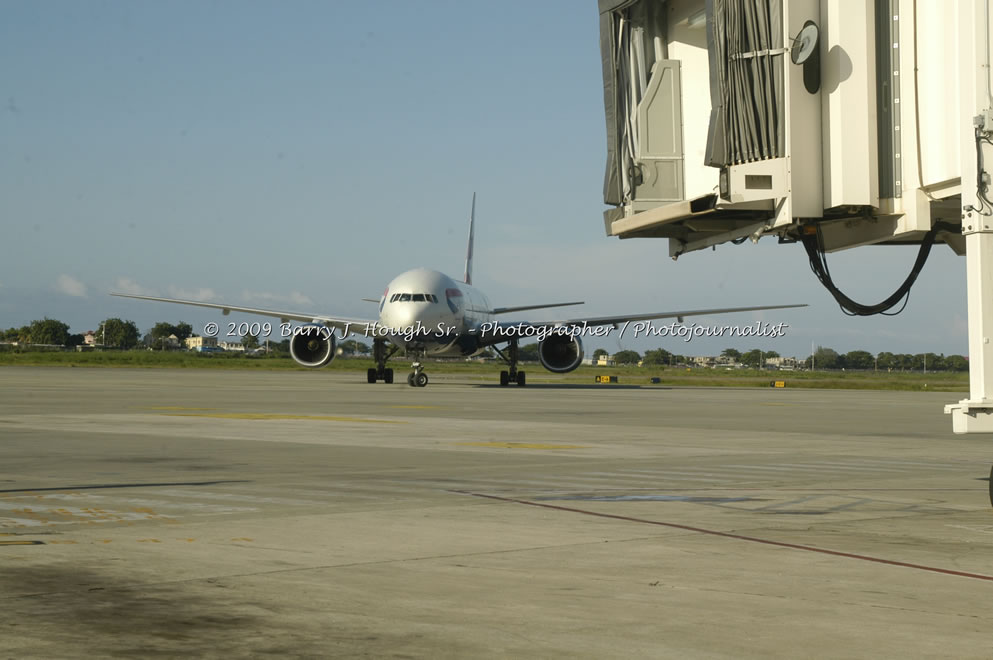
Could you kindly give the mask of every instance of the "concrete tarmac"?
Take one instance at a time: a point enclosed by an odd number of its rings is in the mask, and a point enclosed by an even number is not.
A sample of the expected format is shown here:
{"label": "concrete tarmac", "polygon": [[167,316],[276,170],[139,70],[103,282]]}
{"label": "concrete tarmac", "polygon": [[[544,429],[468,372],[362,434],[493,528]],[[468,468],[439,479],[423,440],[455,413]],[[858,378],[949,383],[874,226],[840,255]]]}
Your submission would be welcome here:
{"label": "concrete tarmac", "polygon": [[280,372],[0,367],[0,658],[148,657],[457,658],[989,658],[993,655],[993,522],[987,488],[993,449],[989,436],[955,436],[941,407],[962,395],[935,393],[547,385],[507,387],[433,374],[428,388],[364,383],[364,375],[316,370]]}

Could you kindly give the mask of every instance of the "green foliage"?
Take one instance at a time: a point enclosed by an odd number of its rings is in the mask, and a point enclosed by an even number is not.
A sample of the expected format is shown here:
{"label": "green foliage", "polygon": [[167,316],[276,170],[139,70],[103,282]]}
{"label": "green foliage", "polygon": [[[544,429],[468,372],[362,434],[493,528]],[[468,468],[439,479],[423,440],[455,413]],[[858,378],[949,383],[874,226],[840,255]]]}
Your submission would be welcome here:
{"label": "green foliage", "polygon": [[731,359],[738,363],[741,360],[742,354],[741,352],[735,349],[731,348],[726,348],[721,352],[721,357]]}
{"label": "green foliage", "polygon": [[102,325],[102,330],[98,332],[98,336],[102,336],[105,346],[124,349],[129,349],[134,347],[138,344],[139,336],[139,332],[135,323],[131,320],[125,321],[118,318],[111,318],[104,321]]}
{"label": "green foliage", "polygon": [[173,327],[173,332],[177,337],[177,338],[181,345],[186,339],[193,335],[193,329],[191,325],[185,322],[181,322]]}
{"label": "green foliage", "polygon": [[614,354],[613,358],[616,364],[637,364],[641,359],[640,354],[632,350],[623,350]]}
{"label": "green foliage", "polygon": [[874,356],[869,352],[862,350],[855,350],[844,355],[843,360],[844,368],[849,369],[866,370],[874,368],[875,362]]}
{"label": "green foliage", "polygon": [[519,347],[518,356],[519,360],[524,361],[538,361],[538,343],[531,343]]}
{"label": "green foliage", "polygon": [[762,350],[755,348],[740,355],[740,362],[747,366],[755,368],[762,368],[764,361],[764,356]]}
{"label": "green foliage", "polygon": [[606,356],[610,354],[605,349],[599,348],[593,352],[593,358],[596,359],[602,356]]}
{"label": "green foliage", "polygon": [[167,322],[157,322],[149,332],[153,340],[154,339],[163,339],[175,334],[175,327],[171,324]]}
{"label": "green foliage", "polygon": [[813,356],[814,360],[814,368],[819,369],[833,369],[842,367],[838,353],[831,348],[818,347]]}
{"label": "green foliage", "polygon": [[661,348],[658,349],[646,351],[643,357],[643,365],[667,365],[676,363],[673,354]]}
{"label": "green foliage", "polygon": [[347,340],[340,343],[339,345],[345,354],[356,355],[368,355],[371,351],[370,346],[358,340]]}
{"label": "green foliage", "polygon": [[[192,326],[184,322],[174,325],[167,322],[158,322],[142,340],[142,344],[151,348],[158,350],[163,350],[174,347],[178,348],[183,346],[184,340],[192,335]],[[176,337],[175,344],[169,339],[172,335]]]}
{"label": "green foliage", "polygon": [[969,365],[968,361],[965,357],[958,355],[950,355],[945,360],[946,369],[952,371],[968,371]]}
{"label": "green foliage", "polygon": [[29,330],[32,343],[65,346],[69,339],[69,325],[56,320],[46,318],[42,320],[36,320],[32,322]]}
{"label": "green foliage", "polygon": [[259,341],[257,336],[247,333],[242,337],[241,342],[247,352],[248,351],[253,350],[259,347]]}

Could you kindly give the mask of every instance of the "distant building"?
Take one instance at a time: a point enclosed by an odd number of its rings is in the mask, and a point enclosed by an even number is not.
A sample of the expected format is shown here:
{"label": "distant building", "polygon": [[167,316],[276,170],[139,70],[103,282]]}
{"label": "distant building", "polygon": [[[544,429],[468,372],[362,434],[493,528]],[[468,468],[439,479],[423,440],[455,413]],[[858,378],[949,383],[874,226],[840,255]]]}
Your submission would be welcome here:
{"label": "distant building", "polygon": [[226,351],[239,351],[244,352],[245,348],[244,344],[240,342],[223,341],[216,343],[218,347]]}
{"label": "distant building", "polygon": [[85,333],[83,339],[84,345],[89,346],[93,346],[97,345],[97,339],[96,335],[94,331],[90,330]]}
{"label": "distant building", "polygon": [[800,364],[797,358],[793,357],[772,357],[766,359],[765,364],[771,367],[782,370],[794,370],[799,368]]}
{"label": "distant building", "polygon": [[191,336],[185,340],[185,344],[188,349],[194,350],[204,348],[218,348],[218,342],[216,337],[209,337]]}

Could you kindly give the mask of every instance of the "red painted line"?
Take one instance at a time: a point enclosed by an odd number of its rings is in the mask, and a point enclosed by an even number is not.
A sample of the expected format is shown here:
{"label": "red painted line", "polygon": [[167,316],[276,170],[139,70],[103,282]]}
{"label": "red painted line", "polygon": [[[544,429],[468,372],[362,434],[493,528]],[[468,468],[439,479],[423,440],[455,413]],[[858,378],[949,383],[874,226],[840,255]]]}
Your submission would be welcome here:
{"label": "red painted line", "polygon": [[630,522],[667,527],[727,538],[847,558],[949,575],[993,582],[993,576],[904,562],[804,545],[783,542],[679,524],[592,511],[570,507],[460,490],[452,490],[452,492],[509,503],[513,503]]}

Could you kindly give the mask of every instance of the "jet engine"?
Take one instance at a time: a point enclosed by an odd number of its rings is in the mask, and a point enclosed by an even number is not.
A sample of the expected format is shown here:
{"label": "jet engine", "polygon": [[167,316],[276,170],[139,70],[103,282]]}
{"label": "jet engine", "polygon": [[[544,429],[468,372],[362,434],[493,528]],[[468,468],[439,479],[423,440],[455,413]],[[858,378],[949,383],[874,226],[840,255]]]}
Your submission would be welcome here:
{"label": "jet engine", "polygon": [[567,334],[551,334],[538,344],[539,361],[545,369],[557,373],[566,373],[575,370],[581,363],[584,355],[582,344],[578,336],[574,337]]}
{"label": "jet engine", "polygon": [[306,367],[317,368],[325,366],[331,362],[335,355],[336,342],[332,329],[321,324],[314,323],[302,325],[294,329],[294,333],[290,340],[289,348],[292,358],[301,365]]}

